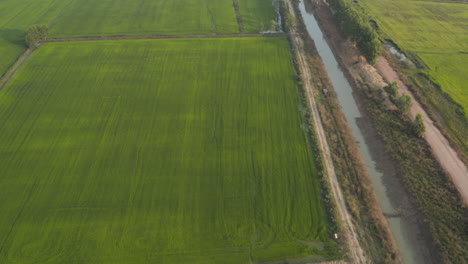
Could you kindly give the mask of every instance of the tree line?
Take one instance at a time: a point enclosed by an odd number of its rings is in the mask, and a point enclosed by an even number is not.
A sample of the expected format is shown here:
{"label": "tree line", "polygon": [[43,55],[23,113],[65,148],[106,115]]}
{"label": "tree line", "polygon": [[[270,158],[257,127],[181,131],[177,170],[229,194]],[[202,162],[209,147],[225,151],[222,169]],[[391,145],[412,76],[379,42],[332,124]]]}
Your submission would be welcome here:
{"label": "tree line", "polygon": [[[403,116],[407,116],[413,104],[410,96],[406,94],[399,96],[398,85],[396,82],[393,82],[384,87],[385,92],[389,95],[390,100],[396,105],[403,119],[406,118]],[[411,124],[411,129],[416,137],[423,137],[425,130],[425,126],[423,120],[422,114],[417,114],[415,120]]]}
{"label": "tree line", "polygon": [[363,18],[363,14],[355,8],[351,2],[347,0],[330,0],[328,1],[335,12],[335,15],[340,25],[342,31],[354,41],[355,41],[359,49],[370,63],[374,64],[376,59],[379,54],[381,45],[376,32],[369,23],[368,20]]}

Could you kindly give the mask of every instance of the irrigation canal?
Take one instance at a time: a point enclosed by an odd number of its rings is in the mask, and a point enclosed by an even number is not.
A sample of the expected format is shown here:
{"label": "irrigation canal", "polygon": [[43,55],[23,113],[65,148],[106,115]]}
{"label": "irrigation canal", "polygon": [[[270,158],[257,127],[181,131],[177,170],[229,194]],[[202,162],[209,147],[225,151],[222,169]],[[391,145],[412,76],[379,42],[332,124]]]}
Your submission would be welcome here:
{"label": "irrigation canal", "polygon": [[303,0],[299,6],[306,27],[309,34],[314,41],[319,54],[322,59],[338,97],[338,99],[354,137],[357,140],[359,149],[363,158],[376,193],[379,204],[385,215],[398,217],[387,217],[392,232],[404,262],[408,264],[431,263],[431,254],[421,241],[421,233],[423,232],[418,224],[411,215],[411,212],[406,212],[399,206],[406,202],[401,200],[406,198],[401,198],[402,187],[400,183],[395,183],[395,179],[387,179],[394,176],[384,172],[383,168],[389,164],[382,164],[378,151],[382,152],[382,149],[373,149],[367,132],[365,127],[362,123],[363,114],[359,108],[357,99],[354,97],[352,88],[341,69],[320,28],[313,14],[307,11]]}

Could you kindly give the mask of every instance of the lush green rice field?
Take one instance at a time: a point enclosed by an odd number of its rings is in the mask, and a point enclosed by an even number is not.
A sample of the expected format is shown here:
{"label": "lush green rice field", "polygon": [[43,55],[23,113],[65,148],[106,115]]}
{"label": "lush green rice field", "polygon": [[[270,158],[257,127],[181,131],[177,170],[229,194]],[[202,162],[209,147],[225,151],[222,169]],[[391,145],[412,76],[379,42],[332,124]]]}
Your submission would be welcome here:
{"label": "lush green rice field", "polygon": [[301,102],[287,41],[282,38],[242,38],[238,39],[189,39],[48,43],[39,48],[0,95],[0,263],[246,263],[308,256],[312,259],[323,259],[329,252],[320,245],[330,245],[319,180],[301,112]]}
{"label": "lush green rice field", "polygon": [[464,4],[421,1],[393,0],[362,0],[361,2],[369,9],[372,16],[377,21],[380,28],[386,33],[400,46],[406,50],[414,52],[423,59],[430,69],[429,74],[433,76],[442,87],[454,100],[465,108],[465,112],[468,118],[468,89],[466,76],[468,75],[468,5]]}

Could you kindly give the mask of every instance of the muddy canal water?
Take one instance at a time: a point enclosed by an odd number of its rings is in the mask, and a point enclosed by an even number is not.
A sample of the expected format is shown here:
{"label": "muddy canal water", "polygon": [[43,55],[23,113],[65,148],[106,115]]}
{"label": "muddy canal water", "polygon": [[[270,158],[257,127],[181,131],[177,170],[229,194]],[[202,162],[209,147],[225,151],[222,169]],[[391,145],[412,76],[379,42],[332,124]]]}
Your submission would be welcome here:
{"label": "muddy canal water", "polygon": [[407,196],[404,192],[401,184],[396,178],[396,171],[388,157],[385,157],[383,148],[376,143],[375,131],[365,122],[364,113],[359,107],[358,100],[344,74],[341,70],[313,14],[307,12],[303,0],[299,5],[301,13],[309,34],[314,41],[319,54],[323,61],[338,97],[340,103],[348,123],[357,142],[369,174],[381,208],[386,215],[392,232],[404,262],[408,264],[433,263],[433,258],[430,251],[425,245],[424,233],[421,229],[419,224],[421,223],[414,214],[412,208],[408,204]]}

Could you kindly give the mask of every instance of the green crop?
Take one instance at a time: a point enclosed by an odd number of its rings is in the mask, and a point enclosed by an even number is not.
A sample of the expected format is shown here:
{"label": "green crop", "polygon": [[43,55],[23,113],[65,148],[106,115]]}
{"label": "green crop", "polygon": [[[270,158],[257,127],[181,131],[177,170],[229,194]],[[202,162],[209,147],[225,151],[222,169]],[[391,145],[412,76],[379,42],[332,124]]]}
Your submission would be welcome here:
{"label": "green crop", "polygon": [[329,243],[325,213],[321,198],[320,184],[302,115],[300,94],[287,41],[282,38],[255,38],[217,39],[138,40],[48,43],[41,46],[0,94],[0,263],[244,263],[305,257],[315,260],[326,259],[328,252],[321,245]]}

